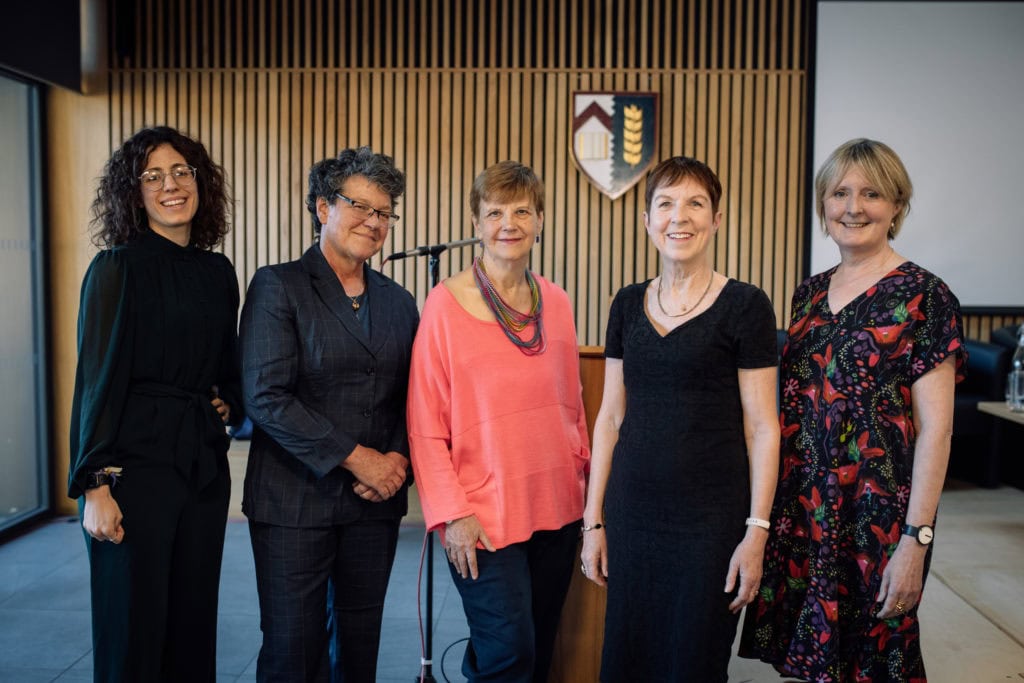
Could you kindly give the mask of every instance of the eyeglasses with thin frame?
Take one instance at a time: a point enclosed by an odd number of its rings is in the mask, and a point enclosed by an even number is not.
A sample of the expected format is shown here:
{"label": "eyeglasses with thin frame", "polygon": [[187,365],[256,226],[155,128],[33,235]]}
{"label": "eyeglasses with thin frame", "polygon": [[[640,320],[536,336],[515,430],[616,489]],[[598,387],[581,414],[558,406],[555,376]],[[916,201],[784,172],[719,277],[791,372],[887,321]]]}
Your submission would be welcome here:
{"label": "eyeglasses with thin frame", "polygon": [[184,187],[192,185],[197,175],[197,168],[186,165],[176,165],[171,168],[168,173],[158,169],[150,169],[143,172],[139,177],[142,186],[149,191],[159,191],[164,185],[165,178],[170,175],[179,187]]}
{"label": "eyeglasses with thin frame", "polygon": [[345,196],[338,192],[334,195],[347,203],[352,208],[364,216],[364,220],[377,216],[385,220],[389,227],[393,227],[398,221],[400,217],[392,212],[380,210]]}

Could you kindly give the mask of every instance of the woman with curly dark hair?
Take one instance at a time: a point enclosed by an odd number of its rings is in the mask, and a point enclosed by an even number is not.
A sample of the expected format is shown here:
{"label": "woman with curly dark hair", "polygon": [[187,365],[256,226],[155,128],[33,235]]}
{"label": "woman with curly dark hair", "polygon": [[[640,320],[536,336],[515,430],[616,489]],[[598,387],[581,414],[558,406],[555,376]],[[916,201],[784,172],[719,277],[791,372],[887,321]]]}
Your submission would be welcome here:
{"label": "woman with curly dark hair", "polygon": [[239,300],[237,276],[226,256],[211,251],[226,235],[229,200],[223,170],[212,162],[203,145],[167,126],[137,131],[108,161],[93,204],[94,243],[104,248],[94,257],[83,282],[78,327],[78,364],[72,415],[69,496],[78,499],[90,557],[95,681],[214,681],[218,587],[230,487],[225,424],[242,420],[236,344],[236,319]]}

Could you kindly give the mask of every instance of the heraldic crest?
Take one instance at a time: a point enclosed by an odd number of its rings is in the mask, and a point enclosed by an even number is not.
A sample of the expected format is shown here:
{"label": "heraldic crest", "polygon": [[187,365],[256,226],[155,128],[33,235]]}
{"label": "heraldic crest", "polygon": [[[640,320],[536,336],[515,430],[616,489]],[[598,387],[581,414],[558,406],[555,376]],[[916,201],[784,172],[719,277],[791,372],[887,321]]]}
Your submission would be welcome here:
{"label": "heraldic crest", "polygon": [[613,200],[622,195],[638,182],[655,160],[658,120],[658,94],[651,92],[608,92],[580,91],[573,94],[572,155],[577,166],[600,191]]}

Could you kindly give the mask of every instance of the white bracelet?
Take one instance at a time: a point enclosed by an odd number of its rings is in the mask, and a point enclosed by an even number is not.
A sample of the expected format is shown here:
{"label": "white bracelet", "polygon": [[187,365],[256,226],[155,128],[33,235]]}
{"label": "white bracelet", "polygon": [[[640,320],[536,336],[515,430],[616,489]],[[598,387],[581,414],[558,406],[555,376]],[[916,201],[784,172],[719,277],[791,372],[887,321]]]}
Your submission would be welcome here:
{"label": "white bracelet", "polygon": [[756,526],[766,530],[770,530],[771,526],[770,522],[766,520],[758,518],[752,517],[748,517],[745,521],[745,526]]}

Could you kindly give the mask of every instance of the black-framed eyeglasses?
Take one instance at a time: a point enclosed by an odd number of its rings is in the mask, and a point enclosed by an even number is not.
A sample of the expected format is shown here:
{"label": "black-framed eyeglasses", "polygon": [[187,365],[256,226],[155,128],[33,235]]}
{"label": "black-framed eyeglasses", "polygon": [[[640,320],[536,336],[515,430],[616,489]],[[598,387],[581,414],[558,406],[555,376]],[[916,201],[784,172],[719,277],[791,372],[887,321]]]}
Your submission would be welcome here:
{"label": "black-framed eyeglasses", "polygon": [[194,167],[186,165],[176,165],[171,168],[169,172],[156,169],[145,170],[139,177],[142,187],[150,191],[158,191],[163,187],[166,176],[170,175],[179,187],[184,187],[192,185],[196,177],[197,169]]}
{"label": "black-framed eyeglasses", "polygon": [[335,196],[343,200],[352,208],[361,214],[365,220],[377,216],[386,221],[389,227],[394,227],[400,217],[392,212],[380,210],[345,196],[336,191]]}

